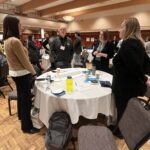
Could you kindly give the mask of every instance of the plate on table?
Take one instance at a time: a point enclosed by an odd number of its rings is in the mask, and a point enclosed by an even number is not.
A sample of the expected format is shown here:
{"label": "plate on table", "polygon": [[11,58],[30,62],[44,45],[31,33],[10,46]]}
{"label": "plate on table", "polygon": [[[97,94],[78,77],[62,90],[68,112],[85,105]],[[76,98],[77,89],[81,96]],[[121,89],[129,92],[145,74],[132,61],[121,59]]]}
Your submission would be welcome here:
{"label": "plate on table", "polygon": [[60,97],[61,96],[65,95],[67,93],[62,89],[55,89],[57,90],[53,90],[52,93],[53,94],[56,96]]}
{"label": "plate on table", "polygon": [[63,92],[65,90],[61,89],[56,89],[51,91],[53,92],[51,93],[55,94],[59,94]]}

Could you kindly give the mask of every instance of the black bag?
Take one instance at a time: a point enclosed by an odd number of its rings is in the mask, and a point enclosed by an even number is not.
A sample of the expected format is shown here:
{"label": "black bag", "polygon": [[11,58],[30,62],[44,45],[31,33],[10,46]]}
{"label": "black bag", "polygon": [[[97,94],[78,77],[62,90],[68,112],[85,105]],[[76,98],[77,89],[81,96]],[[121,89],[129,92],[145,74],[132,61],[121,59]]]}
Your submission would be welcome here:
{"label": "black bag", "polygon": [[65,148],[71,139],[72,137],[72,126],[71,122],[70,117],[68,114],[68,113],[61,111],[63,112],[57,112],[53,113],[53,114],[50,119],[49,122],[49,126],[47,134],[46,132],[45,142],[46,148],[49,150],[65,150]]}

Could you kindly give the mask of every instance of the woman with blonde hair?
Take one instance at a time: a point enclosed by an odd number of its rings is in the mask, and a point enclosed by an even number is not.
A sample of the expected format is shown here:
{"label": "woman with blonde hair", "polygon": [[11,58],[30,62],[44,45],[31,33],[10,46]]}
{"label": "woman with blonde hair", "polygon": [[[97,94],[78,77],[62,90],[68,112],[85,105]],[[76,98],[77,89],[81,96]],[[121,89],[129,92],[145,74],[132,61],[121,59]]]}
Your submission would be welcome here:
{"label": "woman with blonde hair", "polygon": [[114,94],[117,110],[118,115],[117,118],[117,123],[119,122],[122,116],[128,102],[132,97],[143,96],[145,93],[147,88],[147,84],[149,87],[150,83],[150,80],[148,76],[145,75],[148,73],[147,70],[150,61],[145,51],[144,42],[144,41],[141,36],[140,26],[139,21],[135,18],[128,18],[123,21],[120,28],[119,32],[120,38],[124,40],[123,41],[121,47],[116,55],[113,60],[114,68],[114,73],[112,86],[112,90]]}

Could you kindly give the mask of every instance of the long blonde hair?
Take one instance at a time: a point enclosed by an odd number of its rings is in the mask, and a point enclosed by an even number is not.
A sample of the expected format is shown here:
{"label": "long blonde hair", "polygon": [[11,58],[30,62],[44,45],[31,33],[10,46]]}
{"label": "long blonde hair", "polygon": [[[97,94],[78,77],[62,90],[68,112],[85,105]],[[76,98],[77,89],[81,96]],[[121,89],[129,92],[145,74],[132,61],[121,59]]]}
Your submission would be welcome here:
{"label": "long blonde hair", "polygon": [[133,17],[134,18],[128,18],[124,20],[126,28],[126,31],[124,37],[125,40],[129,38],[132,38],[140,40],[140,41],[144,47],[144,41],[142,37],[141,38],[141,34],[140,25],[138,19]]}

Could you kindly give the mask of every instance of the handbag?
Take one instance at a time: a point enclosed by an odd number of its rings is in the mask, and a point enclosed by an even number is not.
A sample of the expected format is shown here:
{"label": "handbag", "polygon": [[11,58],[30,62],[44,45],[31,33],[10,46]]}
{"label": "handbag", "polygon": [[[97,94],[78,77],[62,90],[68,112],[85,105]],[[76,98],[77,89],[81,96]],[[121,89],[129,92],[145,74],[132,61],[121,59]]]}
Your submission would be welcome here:
{"label": "handbag", "polygon": [[40,129],[45,125],[40,121],[39,116],[39,109],[35,107],[34,106],[31,110],[31,119],[34,127]]}

